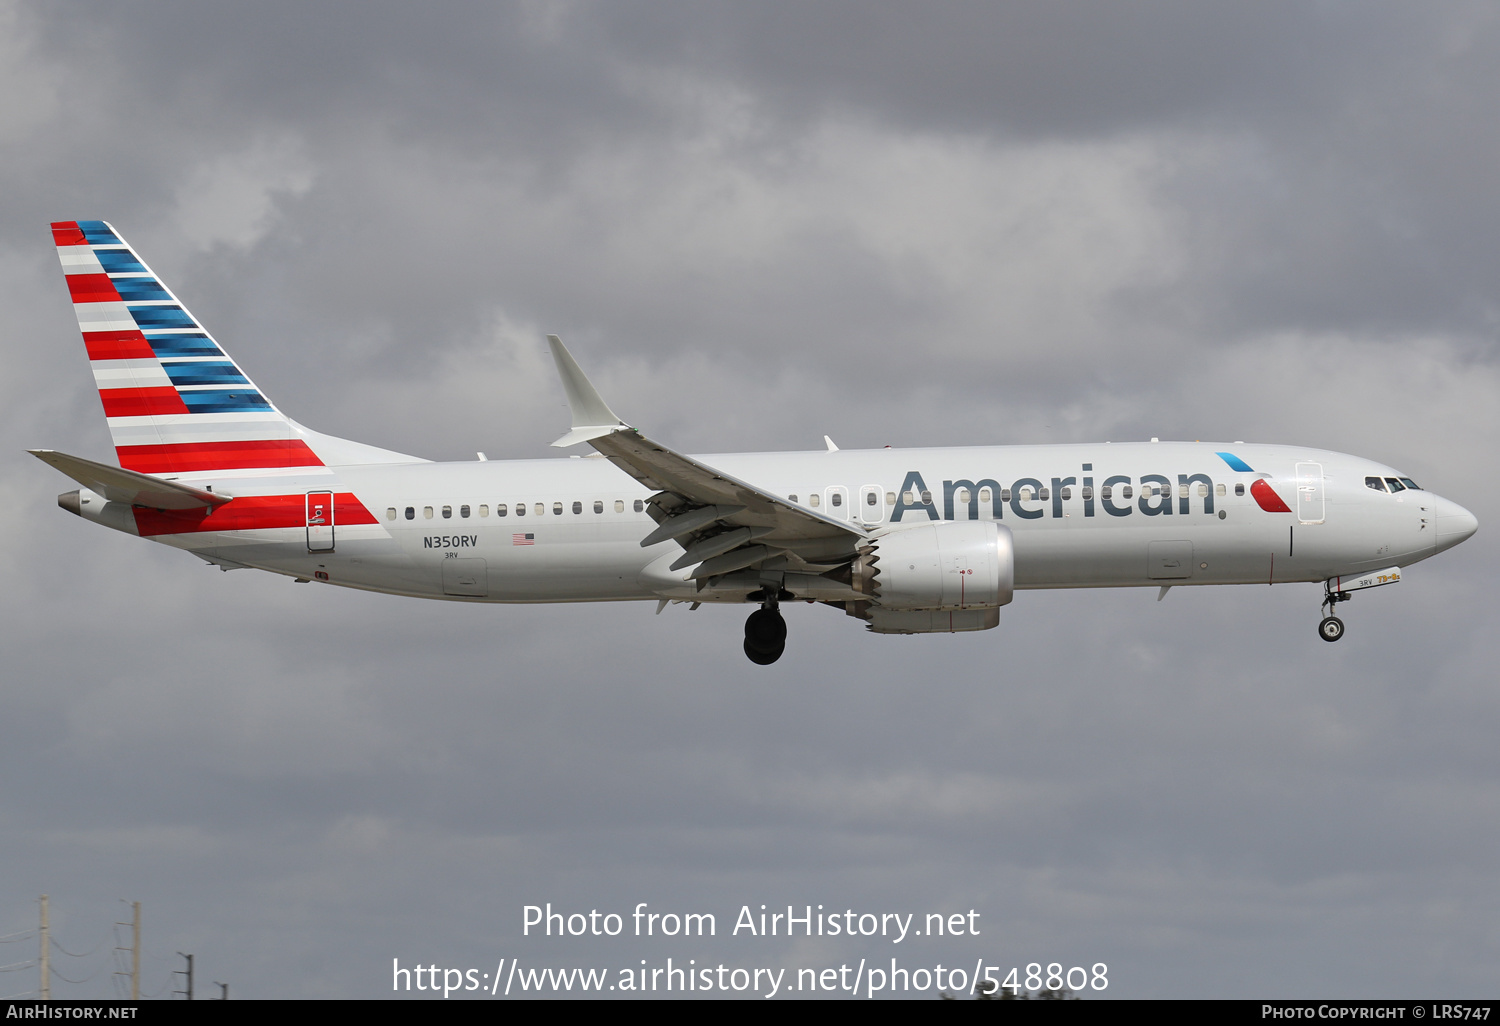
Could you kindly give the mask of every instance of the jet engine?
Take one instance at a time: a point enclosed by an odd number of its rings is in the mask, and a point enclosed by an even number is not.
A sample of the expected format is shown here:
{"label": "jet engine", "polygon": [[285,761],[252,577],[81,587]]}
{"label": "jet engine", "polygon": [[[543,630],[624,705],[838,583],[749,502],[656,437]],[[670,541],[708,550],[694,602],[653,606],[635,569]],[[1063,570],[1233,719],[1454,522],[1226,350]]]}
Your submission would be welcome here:
{"label": "jet engine", "polygon": [[992,521],[953,521],[896,529],[875,539],[872,549],[851,566],[851,585],[870,600],[845,606],[852,613],[870,621],[870,630],[880,633],[922,633],[985,630],[998,625],[998,608],[1012,601],[1014,589],[1014,546],[1010,528]]}

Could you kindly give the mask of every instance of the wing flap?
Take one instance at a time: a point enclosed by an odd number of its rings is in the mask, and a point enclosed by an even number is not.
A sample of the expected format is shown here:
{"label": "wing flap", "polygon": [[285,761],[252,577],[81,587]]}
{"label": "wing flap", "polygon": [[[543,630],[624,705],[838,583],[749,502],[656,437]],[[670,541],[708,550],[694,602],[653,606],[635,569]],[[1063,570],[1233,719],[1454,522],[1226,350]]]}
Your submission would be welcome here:
{"label": "wing flap", "polygon": [[640,541],[640,547],[646,548],[669,539],[675,539],[699,530],[717,521],[742,511],[744,507],[732,506],[709,505],[684,513],[669,516],[660,522],[657,528]]}

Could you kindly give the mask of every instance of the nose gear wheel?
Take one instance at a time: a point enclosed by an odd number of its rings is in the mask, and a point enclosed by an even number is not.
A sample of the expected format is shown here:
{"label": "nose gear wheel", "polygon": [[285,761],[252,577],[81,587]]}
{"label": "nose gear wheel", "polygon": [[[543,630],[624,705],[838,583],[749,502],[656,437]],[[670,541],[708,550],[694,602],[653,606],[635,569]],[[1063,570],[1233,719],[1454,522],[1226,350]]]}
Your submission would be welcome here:
{"label": "nose gear wheel", "polygon": [[1326,614],[1318,626],[1318,634],[1321,639],[1328,642],[1336,642],[1344,636],[1345,626],[1342,620],[1333,614],[1338,603],[1347,601],[1353,596],[1348,592],[1327,590],[1323,604]]}

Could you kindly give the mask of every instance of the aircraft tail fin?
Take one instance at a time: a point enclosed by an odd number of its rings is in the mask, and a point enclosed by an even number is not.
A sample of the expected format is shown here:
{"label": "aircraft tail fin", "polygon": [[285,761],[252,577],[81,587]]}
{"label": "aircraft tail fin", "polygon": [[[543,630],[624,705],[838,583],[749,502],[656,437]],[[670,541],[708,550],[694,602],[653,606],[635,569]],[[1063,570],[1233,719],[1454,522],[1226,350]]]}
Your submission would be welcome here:
{"label": "aircraft tail fin", "polygon": [[111,226],[102,220],[53,222],[52,231],[122,469],[151,474],[241,469],[311,467],[350,462],[408,462],[415,458],[308,432],[280,412]]}

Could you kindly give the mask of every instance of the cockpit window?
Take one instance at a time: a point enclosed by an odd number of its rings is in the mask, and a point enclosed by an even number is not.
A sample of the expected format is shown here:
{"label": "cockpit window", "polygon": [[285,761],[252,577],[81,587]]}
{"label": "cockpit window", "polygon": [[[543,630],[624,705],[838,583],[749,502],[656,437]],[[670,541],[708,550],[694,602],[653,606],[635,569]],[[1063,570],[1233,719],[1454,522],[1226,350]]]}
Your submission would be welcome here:
{"label": "cockpit window", "polygon": [[1415,483],[1411,478],[1400,478],[1401,483],[1405,485],[1408,489],[1417,490],[1423,490],[1420,486]]}
{"label": "cockpit window", "polygon": [[1391,492],[1399,492],[1405,490],[1405,486],[1396,478],[1386,478],[1386,482],[1389,486]]}
{"label": "cockpit window", "polygon": [[1373,476],[1369,476],[1364,479],[1366,487],[1378,491],[1384,492],[1386,489],[1380,477]]}

